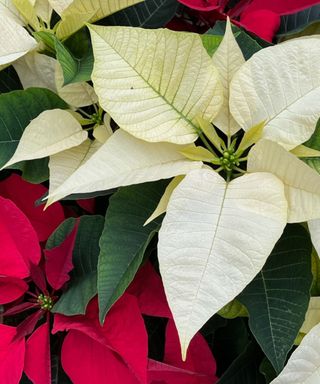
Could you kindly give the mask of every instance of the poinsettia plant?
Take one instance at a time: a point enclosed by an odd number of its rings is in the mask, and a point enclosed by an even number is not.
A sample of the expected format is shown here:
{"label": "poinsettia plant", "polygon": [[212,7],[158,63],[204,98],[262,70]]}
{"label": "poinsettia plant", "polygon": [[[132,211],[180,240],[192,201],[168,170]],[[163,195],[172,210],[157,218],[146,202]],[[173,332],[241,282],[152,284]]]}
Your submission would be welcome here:
{"label": "poinsettia plant", "polygon": [[[176,0],[114,1],[0,0],[1,39],[0,70],[0,239],[2,246],[0,253],[0,375],[6,383],[130,383],[134,384],[291,383],[315,383],[320,370],[319,340],[320,255],[320,107],[318,101],[320,90],[320,40],[318,34],[294,39],[288,31],[299,30],[289,25],[282,44],[270,45],[260,39],[272,40],[281,18],[294,12],[304,26],[316,23],[316,2],[210,1],[180,1],[183,5],[212,18],[211,27],[216,20],[227,19],[203,35],[157,27],[172,26],[187,11]],[[247,34],[241,26],[258,35]],[[268,20],[266,28],[258,20]]]}

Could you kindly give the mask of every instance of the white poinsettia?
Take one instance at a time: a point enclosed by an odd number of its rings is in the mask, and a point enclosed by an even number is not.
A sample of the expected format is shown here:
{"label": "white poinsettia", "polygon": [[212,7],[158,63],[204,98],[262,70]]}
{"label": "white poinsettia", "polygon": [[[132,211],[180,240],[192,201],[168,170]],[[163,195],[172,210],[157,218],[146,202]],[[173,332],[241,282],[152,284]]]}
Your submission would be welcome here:
{"label": "white poinsettia", "polygon": [[[90,192],[181,175],[185,176],[168,189],[155,215],[168,209],[159,234],[159,263],[168,301],[178,329],[184,358],[191,339],[210,317],[241,292],[260,270],[283,231],[287,222],[297,222],[320,218],[320,176],[287,150],[298,147],[311,136],[320,113],[320,104],[315,101],[320,91],[319,69],[316,64],[320,56],[320,39],[314,38],[293,40],[282,45],[261,50],[245,63],[235,40],[228,21],[226,32],[220,47],[211,59],[203,47],[199,35],[165,30],[146,30],[137,28],[90,26],[95,61],[92,79],[100,105],[120,127],[118,131],[101,139],[96,147],[89,141],[54,154],[50,160],[51,183],[48,204],[73,193]],[[212,123],[227,135],[226,144],[219,136]],[[194,143],[198,138],[205,148]],[[247,160],[249,169],[242,169]]]}
{"label": "white poinsettia", "polygon": [[[33,50],[37,48],[38,44],[32,36],[32,32],[49,31],[56,34],[59,39],[65,39],[77,31],[84,26],[86,22],[93,22],[110,15],[122,9],[143,1],[144,0],[110,0],[106,1],[98,0],[92,0],[88,1],[84,0],[0,0],[0,65],[8,65]],[[62,17],[52,29],[49,27],[53,9]]]}

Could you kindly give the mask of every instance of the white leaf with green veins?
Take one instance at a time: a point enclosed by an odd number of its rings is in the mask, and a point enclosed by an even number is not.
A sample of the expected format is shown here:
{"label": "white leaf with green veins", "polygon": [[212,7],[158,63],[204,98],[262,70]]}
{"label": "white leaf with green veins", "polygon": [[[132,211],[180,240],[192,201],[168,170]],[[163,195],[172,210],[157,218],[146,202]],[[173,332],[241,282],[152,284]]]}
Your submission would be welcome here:
{"label": "white leaf with green veins", "polygon": [[245,61],[241,50],[233,34],[229,17],[226,26],[226,31],[222,41],[212,57],[213,63],[215,65],[219,72],[224,94],[224,99],[222,107],[219,113],[212,122],[229,137],[230,137],[242,127],[238,124],[234,119],[230,112],[229,103],[230,84],[233,77]]}
{"label": "white leaf with green veins", "polygon": [[40,87],[49,89],[56,93],[55,74],[56,60],[53,58],[35,51],[32,51],[18,60],[13,63],[13,65],[19,77],[21,83],[24,89],[32,87]]}
{"label": "white leaf with green veins", "polygon": [[262,121],[266,121],[263,137],[277,142],[287,149],[291,149],[304,142],[312,135],[317,121],[320,115],[320,68],[319,64],[320,48],[320,38],[302,38],[263,49],[252,56],[239,70],[232,81],[230,92],[230,108],[232,114],[241,127],[246,130]]}
{"label": "white leaf with green veins", "polygon": [[4,168],[21,161],[42,158],[81,144],[88,136],[87,132],[83,130],[81,126],[74,116],[66,110],[56,109],[46,110],[30,122],[30,123],[25,129],[19,142],[17,149],[12,157],[2,168]]}
{"label": "white leaf with green veins", "polygon": [[288,223],[302,222],[319,218],[320,216],[320,175],[314,170],[278,144],[269,140],[261,140],[249,151],[247,167],[248,172],[269,172],[277,176],[285,184],[285,192],[288,203]]}
{"label": "white leaf with green veins", "polygon": [[55,154],[50,156],[49,163],[50,179],[50,183],[49,194],[53,192],[79,168],[83,164],[101,147],[100,143],[96,141],[91,141],[90,139],[86,139],[84,142],[77,146]]}
{"label": "white leaf with green veins", "polygon": [[71,35],[84,26],[85,22],[94,22],[130,6],[134,5],[143,1],[144,0],[73,0],[67,8],[65,8],[61,14],[61,21],[58,26],[56,32],[58,39],[64,39]]}
{"label": "white leaf with green veins", "polygon": [[0,8],[0,65],[11,63],[24,55],[28,52],[36,48],[37,44],[35,39],[29,35],[27,31],[12,18],[8,16],[7,12]]}
{"label": "white leaf with green veins", "polygon": [[12,19],[17,23],[23,26],[24,25],[24,21],[22,20],[21,16],[11,0],[0,0],[0,13],[3,14]]}
{"label": "white leaf with green veins", "polygon": [[318,324],[304,337],[301,343],[295,351],[294,351],[289,359],[287,364],[278,377],[273,380],[270,384],[319,384],[320,380],[320,324]]}
{"label": "white leaf with green veins", "polygon": [[81,166],[59,187],[48,197],[48,203],[50,204],[72,193],[87,193],[95,191],[107,190],[112,188],[162,179],[170,178],[177,175],[184,174],[191,170],[202,166],[201,162],[190,161],[186,159],[177,151],[182,148],[174,144],[164,143],[147,143],[132,136],[122,130],[117,130],[100,148],[92,157]]}
{"label": "white leaf with green veins", "polygon": [[99,98],[100,105],[108,112],[121,128],[141,139],[152,142],[164,141],[179,144],[187,144],[196,140],[198,123],[195,118],[198,116],[210,121],[217,115],[222,103],[222,90],[218,73],[202,44],[200,37],[196,34],[175,32],[163,29],[153,30],[125,27],[104,27],[91,25],[90,29],[95,60],[92,78],[95,90]]}
{"label": "white leaf with green veins", "polygon": [[202,169],[189,172],[173,192],[168,205],[166,215],[159,233],[158,253],[160,269],[166,294],[179,334],[183,358],[185,358],[188,346],[195,333],[205,324],[208,319],[238,295],[260,270],[282,233],[287,221],[287,204],[284,193],[283,183],[276,177],[268,173],[258,173],[241,176],[228,183],[219,175],[212,170]]}

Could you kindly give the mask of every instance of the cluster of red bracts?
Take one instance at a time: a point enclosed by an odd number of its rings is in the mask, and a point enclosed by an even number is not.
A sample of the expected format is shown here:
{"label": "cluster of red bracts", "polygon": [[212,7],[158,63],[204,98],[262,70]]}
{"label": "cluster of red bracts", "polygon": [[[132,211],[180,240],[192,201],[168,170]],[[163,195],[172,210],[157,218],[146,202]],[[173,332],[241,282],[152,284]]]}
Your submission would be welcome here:
{"label": "cluster of red bracts", "polygon": [[[237,1],[225,0],[177,0],[192,10],[195,14],[196,18],[209,28],[213,26],[217,20],[225,20],[228,15],[233,23],[253,33],[266,41],[272,42],[273,39],[280,26],[280,16],[295,13],[311,6],[319,4],[319,0],[241,0]],[[180,30],[190,30],[190,24],[186,23],[183,19],[175,17],[169,24],[169,28]]]}
{"label": "cluster of red bracts", "polygon": [[[10,384],[18,384],[24,372],[33,384],[51,384],[51,356],[50,343],[57,333],[64,335],[61,352],[61,365],[73,384],[102,384],[153,384],[157,383],[176,384],[213,384],[217,379],[215,375],[216,365],[210,349],[202,336],[198,333],[190,345],[186,362],[182,361],[177,333],[167,304],[160,276],[148,262],[140,270],[126,292],[114,305],[109,312],[103,325],[99,323],[97,298],[92,299],[88,305],[85,315],[67,316],[51,312],[52,307],[69,280],[69,273],[72,269],[72,253],[77,229],[77,225],[60,246],[45,251],[45,242],[50,234],[65,218],[64,210],[58,202],[43,212],[42,207],[34,207],[34,202],[47,191],[43,186],[28,184],[17,175],[13,175],[0,183],[0,304],[4,309],[0,326],[0,376],[3,383]],[[167,318],[164,358],[162,362],[148,358],[148,336],[142,315]],[[6,325],[17,316],[22,319],[17,326]]]}

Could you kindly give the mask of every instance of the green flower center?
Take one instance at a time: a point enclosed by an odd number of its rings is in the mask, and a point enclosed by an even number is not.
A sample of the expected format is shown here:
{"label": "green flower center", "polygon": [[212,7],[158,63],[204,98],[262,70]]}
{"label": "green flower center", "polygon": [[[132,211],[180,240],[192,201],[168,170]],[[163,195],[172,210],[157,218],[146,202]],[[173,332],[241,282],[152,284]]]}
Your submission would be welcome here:
{"label": "green flower center", "polygon": [[234,149],[230,148],[226,150],[225,150],[219,160],[220,160],[220,164],[224,170],[228,172],[232,172],[235,167],[239,166],[239,158],[237,154],[236,156]]}
{"label": "green flower center", "polygon": [[49,296],[43,295],[45,294],[40,294],[37,299],[38,304],[40,305],[41,309],[48,311],[50,311],[52,308],[54,303],[52,298]]}

